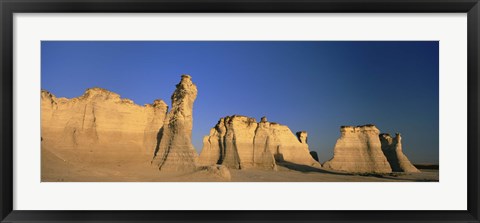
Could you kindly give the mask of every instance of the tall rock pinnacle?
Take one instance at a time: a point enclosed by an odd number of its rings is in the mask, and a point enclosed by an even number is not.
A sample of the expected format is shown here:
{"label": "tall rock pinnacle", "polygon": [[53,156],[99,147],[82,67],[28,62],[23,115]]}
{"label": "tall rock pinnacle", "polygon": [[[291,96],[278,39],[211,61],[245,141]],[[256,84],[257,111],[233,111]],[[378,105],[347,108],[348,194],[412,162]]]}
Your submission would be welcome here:
{"label": "tall rock pinnacle", "polygon": [[192,116],[193,104],[197,95],[197,87],[193,84],[189,75],[182,75],[180,83],[176,85],[176,89],[171,98],[172,102],[172,106],[165,119],[163,127],[160,133],[159,143],[156,149],[152,163],[158,167],[161,171],[193,171],[196,167],[195,163],[197,156],[197,154],[191,142],[192,128]]}

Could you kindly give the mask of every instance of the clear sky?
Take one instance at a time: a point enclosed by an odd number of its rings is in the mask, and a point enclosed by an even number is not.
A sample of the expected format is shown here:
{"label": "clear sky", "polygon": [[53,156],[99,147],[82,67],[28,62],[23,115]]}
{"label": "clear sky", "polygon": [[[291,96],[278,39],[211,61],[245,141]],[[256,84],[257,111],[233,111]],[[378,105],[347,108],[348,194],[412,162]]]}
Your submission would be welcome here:
{"label": "clear sky", "polygon": [[203,138],[221,117],[236,114],[254,117],[258,120],[265,115],[270,121],[288,125],[293,132],[303,130],[308,131],[310,149],[318,152],[322,163],[332,157],[335,143],[340,134],[339,129],[341,125],[352,125],[375,124],[381,131],[393,134],[397,132],[402,133],[403,152],[415,163],[439,163],[439,45],[437,41],[410,42],[376,41],[372,42],[348,41],[153,41],[43,41],[41,53],[41,87],[59,97],[79,97],[87,88],[101,87],[117,93],[141,105],[160,99],[171,105],[170,97],[180,79],[180,74],[190,74],[198,89],[198,95],[194,105],[193,143],[197,151],[201,151]]}

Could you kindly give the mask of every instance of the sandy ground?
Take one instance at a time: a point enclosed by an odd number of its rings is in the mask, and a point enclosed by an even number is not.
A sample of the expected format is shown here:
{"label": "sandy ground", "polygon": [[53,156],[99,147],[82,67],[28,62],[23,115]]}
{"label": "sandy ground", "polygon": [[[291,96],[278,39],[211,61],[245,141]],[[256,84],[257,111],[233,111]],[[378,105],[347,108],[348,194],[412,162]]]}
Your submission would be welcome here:
{"label": "sandy ground", "polygon": [[115,151],[102,152],[66,150],[50,150],[42,148],[41,178],[42,182],[224,182],[228,181],[233,182],[438,182],[439,178],[439,174],[438,170],[426,169],[421,169],[421,173],[364,174],[355,174],[345,173],[299,165],[288,163],[279,163],[277,171],[259,170],[254,169],[246,170],[230,170],[231,180],[228,180],[208,172],[199,170],[194,172],[180,174],[159,172],[156,168],[150,165],[151,156],[141,155],[135,151],[119,153]]}

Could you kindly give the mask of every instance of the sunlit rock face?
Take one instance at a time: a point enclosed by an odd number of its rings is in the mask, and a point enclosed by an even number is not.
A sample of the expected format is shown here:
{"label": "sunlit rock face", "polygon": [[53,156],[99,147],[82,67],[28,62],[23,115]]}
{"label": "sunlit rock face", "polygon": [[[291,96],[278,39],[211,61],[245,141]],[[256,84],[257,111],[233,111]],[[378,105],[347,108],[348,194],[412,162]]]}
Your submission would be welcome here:
{"label": "sunlit rock face", "polygon": [[216,126],[211,130],[209,135],[204,138],[204,145],[199,158],[199,164],[204,165],[221,164],[233,169],[246,169],[251,168],[276,169],[276,162],[286,162],[317,167],[322,166],[310,156],[306,140],[306,133],[301,135],[305,138],[305,143],[303,143],[292,133],[288,127],[280,124],[269,122],[264,116],[258,124],[255,119],[244,116],[235,115],[226,117],[220,119]]}
{"label": "sunlit rock face", "polygon": [[[204,143],[202,151],[199,158],[199,164],[204,165],[221,164],[230,168],[237,169],[242,169],[254,167],[261,167],[269,169],[276,169],[275,161],[270,151],[263,145],[257,148],[260,138],[265,137],[264,127],[259,125],[254,118],[251,118],[244,116],[235,115],[221,118],[215,127],[211,129],[210,134],[204,137]],[[258,129],[259,137],[255,142],[255,135]]]}
{"label": "sunlit rock face", "polygon": [[342,126],[340,130],[341,134],[340,138],[338,139],[334,148],[334,155],[332,159],[323,164],[324,167],[330,169],[351,172],[382,173],[387,173],[392,172],[390,165],[382,151],[382,148],[379,136],[379,130],[373,125],[366,125],[362,126]]}
{"label": "sunlit rock face", "polygon": [[389,134],[380,134],[380,138],[383,152],[390,164],[392,171],[397,172],[420,172],[409,160],[403,152],[402,149],[401,137],[400,133],[396,133],[396,135],[393,139]]}
{"label": "sunlit rock face", "polygon": [[49,92],[44,90],[41,93],[41,130],[42,148],[54,149],[69,149],[99,151],[114,151],[131,150],[141,152],[147,154],[152,154],[156,145],[158,133],[163,124],[168,107],[162,100],[155,100],[154,103],[143,106],[137,105],[128,99],[123,99],[117,94],[101,88],[91,88],[86,90],[82,96],[70,99],[64,98],[58,98]]}
{"label": "sunlit rock face", "polygon": [[159,141],[152,164],[157,166],[162,171],[194,171],[196,168],[196,162],[197,154],[191,142],[193,119],[192,115],[193,109],[193,105],[197,95],[197,87],[192,81],[190,75],[182,75],[180,83],[176,85],[176,89],[171,97],[172,103],[172,107],[166,117],[162,128],[160,132]]}

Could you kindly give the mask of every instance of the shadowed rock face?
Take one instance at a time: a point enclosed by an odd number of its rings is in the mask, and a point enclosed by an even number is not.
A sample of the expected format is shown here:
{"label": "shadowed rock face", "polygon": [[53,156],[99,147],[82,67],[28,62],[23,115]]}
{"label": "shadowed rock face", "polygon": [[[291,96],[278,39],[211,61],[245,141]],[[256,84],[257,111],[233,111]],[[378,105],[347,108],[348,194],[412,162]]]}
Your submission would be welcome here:
{"label": "shadowed rock face", "polygon": [[191,142],[192,128],[192,124],[193,120],[192,116],[193,108],[193,104],[197,95],[197,87],[193,84],[189,75],[183,75],[180,83],[176,85],[176,89],[171,97],[172,101],[172,107],[166,116],[162,130],[160,132],[159,143],[154,156],[152,163],[157,166],[161,171],[192,171],[196,169],[196,162],[197,154]]}
{"label": "shadowed rock face", "polygon": [[319,162],[319,160],[317,152],[313,151],[310,151],[310,156],[311,154],[312,158],[318,162]]}
{"label": "shadowed rock face", "polygon": [[[201,165],[221,164],[236,169],[254,168],[276,169],[276,162],[284,162],[282,161],[311,166],[319,167],[322,166],[310,156],[307,144],[300,141],[290,130],[287,126],[268,122],[264,116],[258,124],[255,119],[244,116],[233,115],[220,119],[216,126],[210,131],[210,135],[204,137],[204,146],[200,155],[199,160]],[[306,143],[306,133],[304,133],[305,140]]]}
{"label": "shadowed rock face", "polygon": [[302,144],[306,144],[308,143],[307,140],[308,135],[306,131],[299,131],[301,132],[297,132],[296,134],[299,140]]}
{"label": "shadowed rock face", "polygon": [[380,138],[382,146],[382,150],[384,154],[389,162],[393,172],[420,172],[408,159],[404,154],[402,150],[401,136],[398,132],[395,137],[396,138],[392,138],[389,134],[380,134]]}
{"label": "shadowed rock face", "polygon": [[382,151],[381,143],[379,137],[379,131],[374,125],[366,125],[364,126],[359,126],[355,127],[351,126],[341,126],[341,136],[337,141],[334,150],[334,157],[323,165],[326,168],[351,172],[382,173],[386,173],[393,172],[387,160]]}
{"label": "shadowed rock face", "polygon": [[155,148],[158,133],[163,124],[168,106],[161,100],[155,100],[154,103],[143,106],[136,105],[130,99],[123,99],[117,94],[101,88],[91,88],[86,90],[82,96],[70,99],[64,98],[58,98],[47,91],[42,90],[41,95],[41,127],[42,147],[50,149],[68,149],[104,151],[108,150],[112,151],[131,150],[145,153],[146,154],[152,154]]}

